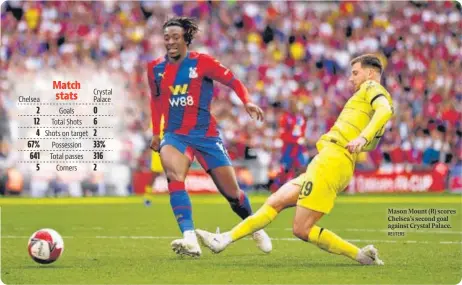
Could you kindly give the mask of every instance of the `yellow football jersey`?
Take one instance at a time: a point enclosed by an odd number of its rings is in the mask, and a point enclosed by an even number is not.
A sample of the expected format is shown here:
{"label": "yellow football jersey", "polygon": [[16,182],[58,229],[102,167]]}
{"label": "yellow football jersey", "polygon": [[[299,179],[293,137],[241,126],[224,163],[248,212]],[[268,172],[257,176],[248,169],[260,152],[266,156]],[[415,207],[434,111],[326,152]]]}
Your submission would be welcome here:
{"label": "yellow football jersey", "polygon": [[[349,100],[348,100],[333,127],[319,139],[334,142],[339,145],[345,147],[351,141],[361,135],[367,139],[368,141],[362,151],[369,151],[375,149],[384,132],[384,128],[390,117],[393,112],[393,104],[391,96],[381,84],[375,81],[369,80],[364,82]],[[376,110],[382,107],[386,110],[392,110],[386,116],[382,116],[382,120],[375,120],[370,124]],[[383,96],[387,99],[389,105],[383,107],[383,100],[375,100]],[[382,102],[379,105],[378,101]]]}
{"label": "yellow football jersey", "polygon": [[[159,173],[163,172],[163,167],[161,163],[160,155],[158,152],[152,151],[151,152],[151,171],[154,172]],[[160,131],[161,129],[160,136],[161,140],[163,137],[164,118],[162,115],[161,120]],[[151,130],[152,128],[152,121],[150,124]]]}

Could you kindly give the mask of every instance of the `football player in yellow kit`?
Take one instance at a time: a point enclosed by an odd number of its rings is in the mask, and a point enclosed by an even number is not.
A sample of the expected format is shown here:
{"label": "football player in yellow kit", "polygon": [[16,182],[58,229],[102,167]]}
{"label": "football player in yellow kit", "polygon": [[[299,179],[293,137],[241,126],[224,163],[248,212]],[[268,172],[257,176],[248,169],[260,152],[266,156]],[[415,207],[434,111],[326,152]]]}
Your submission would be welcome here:
{"label": "football player in yellow kit", "polygon": [[380,84],[382,71],[382,65],[378,57],[374,55],[366,54],[351,60],[351,75],[349,80],[354,87],[355,92],[345,105],[333,127],[319,139],[316,145],[319,153],[308,166],[305,173],[283,185],[278,191],[271,195],[262,207],[253,215],[247,218],[228,232],[215,234],[202,230],[196,230],[197,234],[206,246],[216,253],[220,252],[233,242],[267,226],[285,208],[296,206],[296,210],[293,225],[293,234],[302,240],[309,242],[330,253],[344,255],[365,265],[384,265],[379,258],[377,249],[371,244],[361,249],[345,240],[329,230],[316,225],[320,218],[331,211],[338,193],[343,191],[347,186],[352,178],[358,154],[363,151],[370,151],[375,149],[384,132],[386,124],[393,115],[392,98],[385,88]]}

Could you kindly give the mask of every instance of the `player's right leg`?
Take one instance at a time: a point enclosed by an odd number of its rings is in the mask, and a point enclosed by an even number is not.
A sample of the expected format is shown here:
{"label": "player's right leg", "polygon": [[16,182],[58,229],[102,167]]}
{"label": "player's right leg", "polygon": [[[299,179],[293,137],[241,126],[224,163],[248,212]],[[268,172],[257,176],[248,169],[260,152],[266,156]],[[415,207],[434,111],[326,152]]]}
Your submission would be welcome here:
{"label": "player's right leg", "polygon": [[272,222],[281,211],[287,208],[295,206],[300,189],[299,178],[296,178],[282,186],[279,190],[271,195],[264,204],[257,212],[250,216],[234,227],[231,231],[220,234],[214,234],[203,230],[197,229],[196,232],[204,244],[215,253],[218,253],[222,251],[232,243],[259,230],[264,228]]}
{"label": "player's right leg", "polygon": [[375,264],[380,265],[384,263],[378,258],[377,250],[372,246],[367,246],[361,249],[340,237],[333,232],[317,225],[318,222],[323,215],[329,213],[333,207],[338,192],[341,192],[348,184],[353,174],[354,166],[354,162],[344,150],[333,144],[331,147],[324,147],[309,165],[307,169],[298,199],[293,228],[294,235],[304,241],[309,242],[326,251],[335,254],[343,255],[348,257],[363,264]]}
{"label": "player's right leg", "polygon": [[190,198],[185,188],[185,178],[191,162],[191,157],[187,155],[189,153],[187,146],[179,139],[174,135],[166,134],[161,145],[160,154],[162,165],[166,174],[168,182],[168,187],[170,198],[170,203],[179,227],[185,238],[173,241],[171,245],[173,250],[180,255],[197,256],[201,256],[201,250],[194,232],[194,225],[192,217],[192,210]]}
{"label": "player's right leg", "polygon": [[297,205],[293,229],[294,235],[303,240],[312,243],[321,249],[334,254],[343,255],[352,259],[364,265],[384,265],[383,261],[379,259],[377,249],[372,245],[368,245],[361,249],[342,238],[333,232],[325,228],[315,225],[324,214],[324,213]]}

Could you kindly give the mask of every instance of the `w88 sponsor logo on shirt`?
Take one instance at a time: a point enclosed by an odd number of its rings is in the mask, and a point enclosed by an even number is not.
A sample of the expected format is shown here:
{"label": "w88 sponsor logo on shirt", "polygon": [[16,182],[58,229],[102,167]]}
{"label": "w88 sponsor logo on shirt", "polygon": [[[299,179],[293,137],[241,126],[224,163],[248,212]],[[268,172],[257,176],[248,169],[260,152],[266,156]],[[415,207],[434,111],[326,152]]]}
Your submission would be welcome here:
{"label": "w88 sponsor logo on shirt", "polygon": [[183,97],[171,98],[170,97],[169,102],[172,107],[176,107],[180,106],[184,107],[185,106],[190,106],[194,105],[194,101],[193,97],[188,95],[188,96]]}
{"label": "w88 sponsor logo on shirt", "polygon": [[194,105],[194,100],[192,96],[188,95],[187,96],[188,90],[188,84],[185,84],[181,85],[169,86],[169,88],[172,94],[172,98],[169,99],[169,102],[172,107],[177,107],[182,106],[182,107],[186,106],[190,106]]}

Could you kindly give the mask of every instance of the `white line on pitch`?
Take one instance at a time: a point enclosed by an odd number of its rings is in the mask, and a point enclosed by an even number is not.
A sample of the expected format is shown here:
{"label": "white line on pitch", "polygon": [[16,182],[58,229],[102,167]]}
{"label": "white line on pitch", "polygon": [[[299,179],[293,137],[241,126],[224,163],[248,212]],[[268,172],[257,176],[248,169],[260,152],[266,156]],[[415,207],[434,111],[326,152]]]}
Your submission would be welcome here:
{"label": "white line on pitch", "polygon": [[[403,230],[404,232],[423,233],[428,233],[447,234],[458,234],[458,235],[462,234],[462,232],[460,231],[453,231],[433,230],[429,230],[424,229],[420,230]],[[392,230],[378,229],[363,229],[349,228],[345,230],[347,231],[358,232],[389,232]],[[402,229],[396,229],[398,231]]]}
{"label": "white line on pitch", "polygon": [[[427,234],[431,233],[440,234],[449,234],[462,235],[462,231],[450,231],[430,230],[424,230],[426,229],[418,230],[412,230],[396,229],[396,231],[400,231],[404,232],[415,233]],[[337,231],[362,232],[389,232],[394,230],[378,229],[364,229],[348,228],[346,229],[338,229]],[[288,231],[292,231],[292,228],[286,228],[283,230]]]}
{"label": "white line on pitch", "polygon": [[[169,236],[97,236],[94,238],[101,239],[177,239],[180,237],[176,236],[177,237]],[[91,236],[90,238],[92,238]]]}
{"label": "white line on pitch", "polygon": [[[375,240],[353,239],[346,239],[351,242],[378,243],[403,243],[426,244],[433,243],[446,244],[462,244],[462,241],[426,241],[404,240]],[[89,236],[91,237],[86,236],[78,237],[80,239],[96,238],[97,239],[175,239],[179,236],[172,237],[174,236]],[[272,240],[279,241],[302,241],[296,238],[272,238]],[[30,238],[27,236],[18,236],[8,235],[1,238],[15,239],[26,238]],[[76,238],[73,236],[64,236],[63,239],[70,238]],[[245,239],[250,239],[249,237]]]}
{"label": "white line on pitch", "polygon": [[[30,236],[20,236],[8,235],[4,235],[6,236],[1,236],[0,238],[18,239],[25,238],[30,238]],[[62,236],[63,239],[72,238],[76,238],[73,236]]]}

